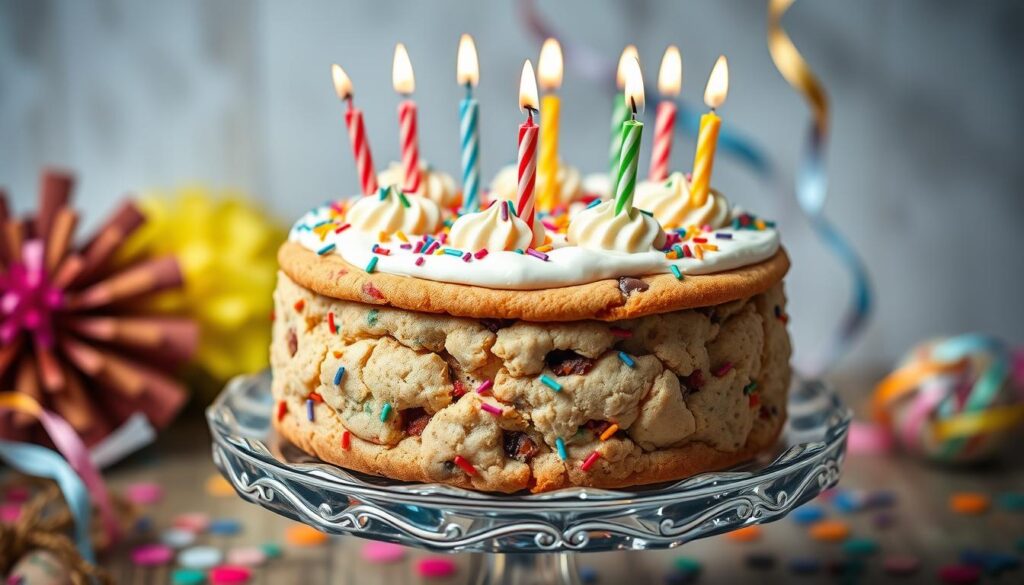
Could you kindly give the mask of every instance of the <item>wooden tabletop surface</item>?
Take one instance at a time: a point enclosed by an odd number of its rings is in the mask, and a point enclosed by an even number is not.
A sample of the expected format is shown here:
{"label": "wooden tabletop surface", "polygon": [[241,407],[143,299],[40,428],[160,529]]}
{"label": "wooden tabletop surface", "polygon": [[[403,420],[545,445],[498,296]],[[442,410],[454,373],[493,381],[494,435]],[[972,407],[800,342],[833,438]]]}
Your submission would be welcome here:
{"label": "wooden tabletop surface", "polygon": [[[1018,459],[978,468],[950,470],[899,457],[850,455],[847,459],[840,488],[892,491],[898,502],[887,511],[894,519],[888,528],[876,527],[878,512],[838,513],[830,503],[821,502],[830,517],[848,522],[854,536],[877,540],[880,552],[865,559],[859,583],[909,582],[886,574],[882,567],[887,555],[904,554],[921,558],[923,565],[916,582],[933,582],[939,566],[955,561],[964,548],[1019,554],[1024,536],[1024,512],[1010,512],[997,507],[979,516],[960,516],[949,511],[948,498],[957,491],[977,491],[993,496],[1011,490],[1024,491],[1024,468]],[[197,412],[185,418],[150,447],[107,472],[111,485],[122,488],[138,481],[157,482],[167,491],[163,501],[145,510],[157,534],[177,516],[187,512],[204,512],[213,517],[240,520],[244,530],[234,537],[204,536],[196,544],[210,544],[226,551],[236,546],[274,542],[284,545],[284,555],[255,570],[252,583],[401,585],[425,582],[416,573],[415,562],[429,554],[412,548],[401,562],[388,565],[369,564],[359,557],[365,541],[354,537],[332,537],[325,545],[303,548],[287,545],[283,534],[294,522],[248,503],[233,494],[214,496],[207,487],[217,473],[211,461],[209,435]],[[580,566],[594,569],[601,583],[663,583],[681,556],[696,560],[702,567],[699,583],[734,583],[738,582],[785,583],[795,578],[788,565],[796,557],[810,557],[825,562],[846,558],[839,544],[821,543],[810,538],[807,528],[788,518],[765,526],[760,539],[743,544],[721,536],[691,543],[677,549],[662,551],[597,553],[578,556]],[[143,569],[131,564],[128,544],[104,561],[120,584],[168,584],[173,568]],[[472,554],[452,555],[459,568],[454,577],[429,582],[459,584],[470,583]],[[753,569],[746,564],[751,554],[768,554],[776,563],[773,569]],[[1024,571],[1019,569],[987,582],[1024,583]],[[815,576],[799,578],[801,583],[835,583],[837,578],[824,571]]]}

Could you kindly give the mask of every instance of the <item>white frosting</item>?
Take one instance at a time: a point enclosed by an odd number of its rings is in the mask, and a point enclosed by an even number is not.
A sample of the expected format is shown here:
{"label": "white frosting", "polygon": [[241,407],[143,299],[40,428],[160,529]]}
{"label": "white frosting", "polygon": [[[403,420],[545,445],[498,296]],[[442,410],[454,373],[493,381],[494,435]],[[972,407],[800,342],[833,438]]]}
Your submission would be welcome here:
{"label": "white frosting", "polygon": [[611,188],[611,177],[606,173],[593,173],[586,175],[583,179],[582,184],[584,192],[595,195],[601,198],[606,199],[610,198]]}
{"label": "white frosting", "polygon": [[[685,275],[707,274],[729,270],[763,261],[773,256],[779,248],[779,235],[775,229],[755,230],[725,228],[704,234],[709,243],[718,246],[718,251],[705,252],[702,259],[692,257],[669,260],[664,252],[654,250],[635,253],[597,250],[568,245],[561,234],[552,234],[554,249],[547,253],[547,260],[507,251],[490,251],[487,256],[467,262],[456,256],[415,254],[411,249],[403,249],[393,241],[385,245],[391,250],[389,255],[374,255],[370,249],[377,241],[376,234],[350,229],[337,233],[333,230],[322,231],[324,239],[310,228],[322,222],[333,220],[330,207],[324,206],[307,213],[292,228],[289,239],[311,250],[338,254],[355,267],[365,267],[373,256],[379,259],[375,270],[386,273],[411,276],[430,280],[500,289],[527,290],[567,286],[626,276],[639,276],[668,273],[673,264]],[[419,267],[415,262],[421,256],[425,260]],[[732,238],[726,239],[718,238],[718,234]]]}
{"label": "white frosting", "polygon": [[649,216],[635,208],[615,214],[615,201],[607,201],[583,210],[571,219],[568,230],[568,244],[590,249],[635,253],[659,250],[664,246],[666,239],[665,233],[655,218]]}
{"label": "white frosting", "polygon": [[509,200],[500,199],[493,202],[486,211],[462,215],[453,225],[449,235],[449,243],[455,248],[473,252],[483,249],[490,251],[510,251],[537,246],[544,242],[545,232],[543,225],[538,221],[534,222],[534,229],[508,209]]}
{"label": "white frosting", "polygon": [[[436,170],[422,160],[420,164],[421,174],[420,190],[413,192],[431,200],[444,209],[456,208],[459,203],[459,194],[455,181],[450,175]],[[404,185],[405,174],[402,166],[396,162],[392,162],[388,167],[378,175],[378,183],[383,187],[394,185],[400,188]]]}
{"label": "white frosting", "polygon": [[713,229],[727,225],[731,218],[729,201],[717,191],[711,190],[705,203],[698,207],[691,206],[689,184],[683,173],[674,172],[664,181],[643,181],[637,185],[634,205],[639,208],[650,211],[659,222],[667,229],[685,228],[692,225],[701,226],[710,225]]}
{"label": "white frosting", "polygon": [[[558,204],[567,205],[579,199],[583,194],[581,175],[578,169],[565,165],[560,162],[556,174],[560,187],[558,194]],[[490,189],[492,198],[502,198],[516,201],[518,194],[518,169],[514,164],[502,168],[492,181]],[[538,195],[544,192],[547,177],[537,172],[535,190]]]}
{"label": "white frosting", "polygon": [[356,201],[346,213],[346,220],[356,230],[375,235],[384,232],[391,234],[399,230],[409,235],[432,234],[439,230],[441,225],[441,210],[435,202],[418,195],[410,194],[400,195],[396,189],[387,189],[383,198],[378,194],[365,196]]}

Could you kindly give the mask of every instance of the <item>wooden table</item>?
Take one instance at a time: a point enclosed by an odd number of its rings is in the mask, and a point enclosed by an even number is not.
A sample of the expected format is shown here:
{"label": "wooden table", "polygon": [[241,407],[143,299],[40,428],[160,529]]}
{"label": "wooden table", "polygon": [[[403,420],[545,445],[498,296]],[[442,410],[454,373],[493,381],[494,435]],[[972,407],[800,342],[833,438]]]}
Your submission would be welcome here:
{"label": "wooden table", "polygon": [[[1024,470],[1020,458],[985,467],[950,471],[902,458],[852,455],[847,459],[841,488],[890,491],[899,499],[891,510],[896,522],[884,531],[874,526],[874,512],[841,515],[825,503],[830,516],[849,521],[853,535],[877,539],[882,551],[866,560],[860,583],[909,582],[886,576],[881,568],[884,555],[904,553],[921,557],[924,564],[918,580],[932,582],[938,566],[954,561],[962,548],[975,548],[1012,552],[1018,539],[1024,538],[1024,514],[998,510],[976,517],[958,516],[947,510],[948,495],[965,489],[994,495],[1004,490],[1024,490]],[[233,496],[210,496],[205,487],[216,471],[211,461],[209,436],[198,412],[192,412],[155,444],[109,471],[109,483],[118,488],[140,480],[157,482],[166,488],[165,500],[147,511],[157,531],[167,528],[174,517],[185,512],[206,512],[214,518],[233,518],[243,522],[243,533],[234,537],[202,537],[198,542],[224,548],[268,542],[284,543],[283,534],[294,523]],[[666,551],[601,553],[581,556],[581,566],[595,568],[601,583],[662,583],[678,557],[691,557],[703,565],[699,583],[734,583],[755,580],[760,583],[786,583],[798,578],[800,583],[835,583],[837,578],[824,572],[815,577],[795,577],[788,568],[789,560],[799,556],[823,560],[844,558],[840,545],[815,542],[790,518],[765,526],[762,538],[752,543],[738,543],[721,536],[691,543],[679,549]],[[391,565],[370,565],[359,557],[364,541],[353,537],[333,537],[326,545],[303,549],[285,545],[285,554],[255,571],[253,583],[396,585],[423,582],[415,573],[414,561],[428,554],[412,549],[402,562]],[[119,584],[168,583],[172,568],[142,569],[130,564],[127,545],[106,561]],[[433,583],[468,583],[471,554],[454,555],[459,571],[455,577]],[[776,561],[774,569],[758,570],[747,567],[746,558],[751,553],[769,553]],[[1019,570],[993,582],[1024,583],[1024,571]]]}

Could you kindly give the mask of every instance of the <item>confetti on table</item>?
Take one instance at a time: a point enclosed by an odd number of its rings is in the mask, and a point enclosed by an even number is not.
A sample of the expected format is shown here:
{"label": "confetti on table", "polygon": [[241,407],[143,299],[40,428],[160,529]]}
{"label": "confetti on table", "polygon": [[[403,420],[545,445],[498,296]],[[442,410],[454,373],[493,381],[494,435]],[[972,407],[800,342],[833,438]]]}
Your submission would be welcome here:
{"label": "confetti on table", "polygon": [[218,474],[212,474],[207,480],[205,487],[207,494],[217,497],[227,497],[235,495],[235,491],[231,484],[222,476]]}
{"label": "confetti on table", "polygon": [[255,567],[263,565],[267,561],[267,556],[261,547],[250,546],[234,547],[227,552],[226,559],[228,564],[245,567]]}
{"label": "confetti on table", "polygon": [[191,569],[175,569],[171,574],[171,581],[172,585],[200,585],[206,582],[206,574],[202,571]]}
{"label": "confetti on table", "polygon": [[894,576],[910,576],[915,574],[920,569],[921,561],[916,557],[905,555],[893,555],[886,557],[883,561],[883,570],[888,574]]}
{"label": "confetti on table", "polygon": [[196,546],[184,550],[179,553],[177,559],[178,564],[185,568],[201,570],[209,569],[216,566],[221,563],[223,559],[223,555],[219,549],[209,546]]}
{"label": "confetti on table", "polygon": [[850,427],[847,445],[848,455],[884,455],[890,453],[894,446],[894,440],[891,433],[885,427],[869,423],[853,422]]}
{"label": "confetti on table", "polygon": [[1000,575],[1005,572],[1015,570],[1019,568],[1021,563],[1020,559],[1015,555],[996,551],[991,552],[978,550],[965,550],[961,552],[960,558],[961,564],[974,566],[982,569],[985,573],[996,576]]}
{"label": "confetti on table", "polygon": [[832,501],[833,506],[840,512],[850,514],[861,510],[865,507],[866,501],[866,497],[861,492],[850,490],[840,490],[835,495]]}
{"label": "confetti on table", "polygon": [[131,559],[134,565],[145,567],[163,565],[170,562],[174,556],[174,550],[165,545],[153,544],[136,547],[131,554]]}
{"label": "confetti on table", "polygon": [[1024,492],[1008,492],[997,495],[997,503],[999,507],[1006,511],[1013,512],[1024,512]]}
{"label": "confetti on table", "polygon": [[299,524],[288,528],[285,535],[286,541],[290,544],[297,546],[317,546],[326,542],[328,538],[327,535],[309,526]]}
{"label": "confetti on table", "polygon": [[762,531],[760,527],[756,525],[752,525],[740,528],[726,534],[727,538],[735,542],[752,542],[760,539]]}
{"label": "confetti on table", "polygon": [[172,525],[177,528],[197,533],[205,532],[210,522],[208,515],[201,513],[186,513],[178,516],[172,521]]}
{"label": "confetti on table", "polygon": [[822,565],[821,561],[813,557],[798,557],[790,560],[788,567],[792,573],[800,575],[812,575],[820,572]]}
{"label": "confetti on table", "polygon": [[843,552],[851,556],[869,556],[874,554],[879,551],[879,546],[877,542],[868,538],[851,538],[843,543],[842,548]]}
{"label": "confetti on table", "polygon": [[825,519],[825,511],[821,507],[814,505],[808,504],[795,509],[790,515],[791,519],[798,524],[803,525],[812,524]]}
{"label": "confetti on table", "polygon": [[172,528],[163,532],[160,537],[161,543],[172,548],[178,549],[187,547],[193,544],[196,538],[196,533],[192,531],[180,528]]}
{"label": "confetti on table", "polygon": [[990,507],[990,498],[984,494],[973,492],[959,492],[952,495],[949,500],[949,506],[952,511],[959,514],[970,515],[977,515],[985,513]]}
{"label": "confetti on table", "polygon": [[124,490],[124,497],[134,504],[143,505],[149,505],[157,503],[163,499],[164,491],[160,485],[148,482],[139,482],[127,486]]}
{"label": "confetti on table", "polygon": [[456,572],[456,566],[454,562],[448,558],[436,557],[428,557],[419,561],[416,566],[417,574],[426,579],[437,579],[449,577]]}
{"label": "confetti on table", "polygon": [[588,566],[584,566],[579,568],[578,572],[582,585],[593,585],[599,582],[598,573],[594,568]]}
{"label": "confetti on table", "polygon": [[280,557],[282,553],[282,548],[279,544],[271,542],[261,544],[261,549],[262,549],[267,558],[273,558]]}
{"label": "confetti on table", "polygon": [[896,521],[896,516],[890,513],[883,513],[885,512],[873,516],[872,523],[876,529],[883,530],[890,528]]}
{"label": "confetti on table", "polygon": [[849,527],[845,522],[834,520],[825,520],[811,525],[809,532],[810,536],[815,540],[825,542],[839,542],[845,540],[849,535]]}
{"label": "confetti on table", "polygon": [[249,580],[251,573],[247,568],[238,566],[228,565],[213,568],[210,572],[209,577],[211,585],[234,585],[244,583]]}
{"label": "confetti on table", "polygon": [[237,520],[226,518],[212,520],[207,527],[207,532],[212,535],[225,536],[234,536],[240,533],[242,529],[241,525]]}
{"label": "confetti on table", "polygon": [[938,576],[940,580],[951,585],[968,585],[976,582],[980,579],[981,571],[976,567],[965,565],[945,565],[939,569]]}
{"label": "confetti on table", "polygon": [[396,562],[402,560],[406,554],[406,549],[399,545],[391,543],[372,541],[364,544],[361,550],[361,557],[368,562],[378,564],[384,564]]}
{"label": "confetti on table", "polygon": [[679,572],[696,576],[701,572],[702,566],[698,560],[688,557],[681,557],[674,560],[674,569]]}

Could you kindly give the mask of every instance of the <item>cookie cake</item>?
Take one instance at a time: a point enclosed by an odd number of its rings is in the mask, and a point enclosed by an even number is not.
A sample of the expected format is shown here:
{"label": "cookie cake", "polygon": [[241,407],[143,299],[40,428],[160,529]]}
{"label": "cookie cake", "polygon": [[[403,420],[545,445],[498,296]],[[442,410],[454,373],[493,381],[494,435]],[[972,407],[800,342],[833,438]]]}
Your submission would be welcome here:
{"label": "cookie cake", "polygon": [[[554,121],[538,103],[532,66],[524,65],[520,103],[527,119],[519,129],[519,154],[514,181],[503,174],[489,193],[477,193],[473,166],[464,164],[461,193],[453,179],[420,163],[415,148],[415,106],[408,99],[401,105],[403,161],[378,177],[374,172],[360,112],[352,104],[351,82],[336,66],[335,87],[348,104],[347,119],[364,195],[325,203],[298,219],[280,250],[271,351],[275,427],[283,438],[324,461],[352,470],[405,481],[441,483],[493,492],[545,491],[574,486],[616,488],[661,482],[733,466],[772,448],[785,422],[790,350],[782,280],[790,264],[773,223],[735,207],[709,184],[718,116],[703,121],[693,175],[678,173],[636,182],[643,92],[638,63],[631,62],[624,99],[632,111],[624,125],[620,162],[611,196],[578,195],[578,179],[566,190],[557,181],[573,176],[556,160],[545,171],[543,126]],[[475,99],[463,100],[463,155],[466,147],[466,116],[477,116]],[[716,72],[708,86],[710,105],[719,106],[726,90],[712,88]],[[538,168],[554,195],[536,189]]]}

